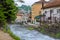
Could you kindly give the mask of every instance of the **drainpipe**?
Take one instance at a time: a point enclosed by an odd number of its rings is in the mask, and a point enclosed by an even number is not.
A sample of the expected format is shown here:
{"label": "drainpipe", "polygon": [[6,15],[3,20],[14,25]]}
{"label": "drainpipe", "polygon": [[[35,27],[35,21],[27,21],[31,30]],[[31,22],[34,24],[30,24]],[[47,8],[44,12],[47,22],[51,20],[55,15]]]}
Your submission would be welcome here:
{"label": "drainpipe", "polygon": [[[40,27],[41,25],[41,15],[39,21],[40,19]],[[40,12],[41,14],[41,11]]]}
{"label": "drainpipe", "polygon": [[[41,0],[42,8],[43,10],[44,5],[44,1],[46,0]],[[40,27],[41,25],[41,17],[40,19]],[[41,10],[40,13],[42,13]]]}

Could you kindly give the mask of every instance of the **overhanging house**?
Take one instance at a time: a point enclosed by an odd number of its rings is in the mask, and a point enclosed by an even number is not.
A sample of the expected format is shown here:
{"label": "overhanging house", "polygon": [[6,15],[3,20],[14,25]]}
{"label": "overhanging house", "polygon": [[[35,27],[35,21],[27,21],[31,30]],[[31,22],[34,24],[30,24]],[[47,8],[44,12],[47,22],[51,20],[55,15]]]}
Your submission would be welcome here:
{"label": "overhanging house", "polygon": [[43,9],[42,14],[46,15],[45,16],[45,21],[51,20],[49,21],[53,22],[57,22],[55,21],[60,22],[60,0],[55,0],[53,1],[51,0],[51,2],[45,5],[42,9]]}
{"label": "overhanging house", "polygon": [[[37,2],[36,2],[32,5],[31,14],[31,19],[34,24],[36,21],[35,17],[40,15],[42,10],[41,11],[42,5],[42,0]],[[48,3],[46,2],[43,4],[46,5]],[[39,18],[38,17],[38,19],[39,19]]]}

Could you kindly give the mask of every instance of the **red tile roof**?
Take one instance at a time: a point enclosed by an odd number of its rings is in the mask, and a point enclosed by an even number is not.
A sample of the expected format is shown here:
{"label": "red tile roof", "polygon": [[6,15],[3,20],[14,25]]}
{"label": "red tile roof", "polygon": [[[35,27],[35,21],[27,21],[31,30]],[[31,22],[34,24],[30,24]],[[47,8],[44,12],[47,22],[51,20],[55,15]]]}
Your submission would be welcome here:
{"label": "red tile roof", "polygon": [[17,16],[23,16],[23,14],[17,14]]}
{"label": "red tile roof", "polygon": [[52,2],[47,3],[46,6],[42,7],[45,8],[57,7],[60,6],[60,0],[52,0],[54,1],[51,0]]}

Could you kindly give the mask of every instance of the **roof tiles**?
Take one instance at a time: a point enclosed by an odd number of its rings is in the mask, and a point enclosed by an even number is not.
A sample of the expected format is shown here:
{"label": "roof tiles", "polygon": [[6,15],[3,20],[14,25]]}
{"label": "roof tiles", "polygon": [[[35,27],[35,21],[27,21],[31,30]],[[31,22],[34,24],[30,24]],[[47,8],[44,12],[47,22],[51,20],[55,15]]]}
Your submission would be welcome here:
{"label": "roof tiles", "polygon": [[53,0],[53,1],[46,4],[43,8],[47,8],[56,7],[60,6],[60,0]]}

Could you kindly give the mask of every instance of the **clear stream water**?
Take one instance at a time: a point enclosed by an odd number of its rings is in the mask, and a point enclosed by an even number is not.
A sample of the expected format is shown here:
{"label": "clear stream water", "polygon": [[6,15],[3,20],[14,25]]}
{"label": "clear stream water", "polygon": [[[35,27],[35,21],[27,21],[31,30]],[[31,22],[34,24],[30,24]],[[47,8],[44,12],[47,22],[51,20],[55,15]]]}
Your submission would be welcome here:
{"label": "clear stream water", "polygon": [[13,24],[15,25],[10,25],[10,28],[13,33],[21,38],[21,40],[57,40],[59,39],[55,39],[50,37],[46,35],[44,35],[39,32],[35,30],[31,30],[33,31],[27,29],[24,27],[17,24]]}

